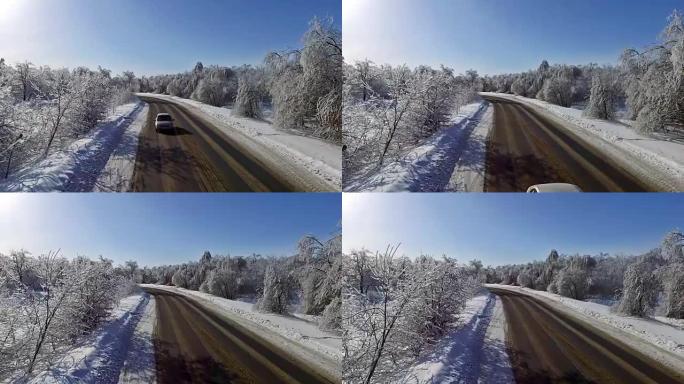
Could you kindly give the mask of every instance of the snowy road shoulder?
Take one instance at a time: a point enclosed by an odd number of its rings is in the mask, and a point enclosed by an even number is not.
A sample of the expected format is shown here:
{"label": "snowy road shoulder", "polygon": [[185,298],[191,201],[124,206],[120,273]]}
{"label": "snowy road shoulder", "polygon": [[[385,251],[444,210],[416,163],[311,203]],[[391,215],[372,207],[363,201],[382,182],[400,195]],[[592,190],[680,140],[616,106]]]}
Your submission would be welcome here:
{"label": "snowy road shoulder", "polygon": [[[154,303],[147,294],[137,294],[122,299],[107,321],[93,332],[88,338],[66,353],[47,370],[37,375],[29,383],[63,383],[80,382],[117,383],[127,367],[129,373],[124,377],[135,377],[132,373],[146,372],[146,374],[136,376],[146,378],[140,382],[154,382],[154,360],[151,339],[146,338],[152,334],[138,329],[139,323],[147,324],[154,321],[154,312],[150,312],[148,308],[153,307]],[[150,352],[152,356],[150,361]],[[138,382],[134,380],[129,382]]]}
{"label": "snowy road shoulder", "polygon": [[93,186],[92,190],[96,192],[125,192],[130,190],[134,171],[140,133],[146,123],[149,110],[149,106],[146,103],[143,108],[131,123],[126,128],[118,145],[112,153]]}
{"label": "snowy road shoulder", "polygon": [[450,126],[439,131],[414,148],[402,155],[400,159],[385,164],[378,170],[367,173],[362,172],[359,176],[347,183],[344,190],[350,192],[389,192],[412,191],[433,192],[449,190],[482,191],[484,182],[486,139],[491,128],[491,113],[485,101],[465,105],[452,119]]}
{"label": "snowy road shoulder", "polygon": [[531,107],[563,125],[567,129],[602,151],[607,155],[619,162],[622,166],[641,178],[665,190],[674,191],[684,191],[684,143],[673,140],[666,140],[640,133],[630,126],[631,122],[623,121],[618,122],[587,118],[582,115],[582,110],[563,107],[535,99],[507,94],[483,92],[482,95],[498,97],[516,101]]}
{"label": "snowy road shoulder", "polygon": [[503,328],[505,321],[500,301],[496,296],[490,293],[484,293],[469,300],[458,320],[464,325],[445,336],[432,350],[420,357],[407,376],[405,382],[428,383],[470,383],[487,382],[510,383],[514,381],[509,359],[505,349],[505,345]]}
{"label": "snowy road shoulder", "polygon": [[684,320],[664,319],[657,318],[647,319],[621,315],[612,312],[609,306],[591,302],[576,300],[543,291],[537,291],[532,289],[513,286],[494,284],[486,284],[487,287],[506,289],[516,292],[525,293],[543,300],[564,313],[571,315],[598,328],[635,349],[645,353],[671,368],[681,370],[684,365]]}
{"label": "snowy road shoulder", "polygon": [[342,338],[338,335],[320,330],[315,322],[292,316],[286,316],[256,311],[251,303],[226,299],[209,294],[170,286],[146,284],[140,286],[166,290],[172,292],[182,294],[195,300],[209,308],[237,322],[255,333],[287,351],[301,357],[305,361],[313,363],[320,368],[337,377],[341,377],[342,345]]}

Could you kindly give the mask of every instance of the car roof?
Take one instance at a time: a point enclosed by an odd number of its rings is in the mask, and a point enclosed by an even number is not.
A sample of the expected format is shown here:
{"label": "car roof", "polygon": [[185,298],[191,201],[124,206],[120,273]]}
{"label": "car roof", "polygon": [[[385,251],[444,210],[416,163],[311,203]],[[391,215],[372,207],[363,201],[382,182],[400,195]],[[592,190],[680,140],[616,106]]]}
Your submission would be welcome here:
{"label": "car roof", "polygon": [[157,117],[162,116],[170,116],[170,114],[168,113],[159,113],[158,112]]}
{"label": "car roof", "polygon": [[534,185],[527,189],[529,193],[533,190],[544,193],[545,192],[581,192],[581,189],[577,186],[572,184],[564,183],[550,183],[546,184],[540,184]]}

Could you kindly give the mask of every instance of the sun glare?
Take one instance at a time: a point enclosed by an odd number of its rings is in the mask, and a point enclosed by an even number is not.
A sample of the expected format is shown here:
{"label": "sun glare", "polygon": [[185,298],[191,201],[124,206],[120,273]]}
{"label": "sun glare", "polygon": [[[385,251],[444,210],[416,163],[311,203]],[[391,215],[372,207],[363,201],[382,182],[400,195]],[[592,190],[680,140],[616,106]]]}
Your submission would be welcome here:
{"label": "sun glare", "polygon": [[27,4],[28,0],[0,0],[0,23],[9,23],[18,16],[22,8]]}
{"label": "sun glare", "polygon": [[[13,214],[20,203],[22,197],[20,193],[2,193],[0,196],[0,217],[4,217],[4,216]],[[1,2],[6,0],[0,0]]]}

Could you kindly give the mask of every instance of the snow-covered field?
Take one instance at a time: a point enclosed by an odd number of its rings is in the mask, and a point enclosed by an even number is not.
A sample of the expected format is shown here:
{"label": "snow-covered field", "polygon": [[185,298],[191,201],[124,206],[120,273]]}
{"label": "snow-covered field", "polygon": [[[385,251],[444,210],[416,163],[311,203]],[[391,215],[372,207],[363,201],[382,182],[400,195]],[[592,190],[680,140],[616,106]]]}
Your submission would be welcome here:
{"label": "snow-covered field", "polygon": [[339,377],[343,352],[341,336],[320,330],[311,317],[286,316],[269,313],[263,313],[255,310],[253,304],[243,301],[229,300],[206,293],[168,286],[144,284],[140,286],[167,290],[172,292],[179,293],[192,298],[227,317],[233,319],[262,337],[309,362],[313,362],[322,369]]}
{"label": "snow-covered field", "polygon": [[78,345],[67,352],[47,370],[40,373],[28,382],[33,383],[119,383],[138,382],[151,383],[155,382],[154,353],[151,336],[151,327],[154,322],[154,300],[148,294],[135,294],[122,299],[108,320]]}
{"label": "snow-covered field", "polygon": [[351,181],[345,186],[344,191],[357,192],[441,191],[448,190],[473,191],[482,191],[484,181],[485,141],[491,127],[491,113],[485,101],[465,105],[452,118],[451,124],[427,139],[421,144],[402,155],[400,159],[385,164],[376,172]]}
{"label": "snow-covered field", "polygon": [[[0,190],[18,192],[81,191],[104,190],[127,190],[126,176],[130,182],[132,167],[130,161],[134,162],[137,149],[137,133],[146,117],[147,110],[142,103],[129,103],[118,107],[85,137],[77,140],[64,148],[51,153],[37,164],[17,171],[6,181],[0,182]],[[112,156],[118,158],[121,165],[109,164]]]}
{"label": "snow-covered field", "polygon": [[598,327],[631,346],[650,355],[667,365],[680,368],[684,362],[684,320],[668,319],[657,317],[647,319],[620,315],[611,311],[611,307],[599,303],[576,300],[547,292],[514,286],[491,284],[485,286],[512,290],[518,292],[523,292],[543,299],[561,310],[579,317]]}
{"label": "snow-covered field", "polygon": [[563,121],[565,126],[615,159],[636,174],[665,190],[674,191],[684,191],[684,140],[671,137],[641,134],[632,127],[632,122],[627,120],[615,121],[608,121],[584,117],[580,109],[563,107],[538,100],[509,94],[491,93],[481,93],[487,95],[511,99],[532,106],[550,116]]}
{"label": "snow-covered field", "polygon": [[[283,160],[302,168],[339,190],[341,183],[342,166],[341,161],[341,146],[337,145],[293,131],[280,129],[266,120],[261,120],[232,116],[232,109],[225,107],[216,107],[192,100],[166,95],[141,93],[140,96],[147,96],[170,100],[199,111],[212,118],[214,123],[226,134],[236,139],[236,133],[241,133],[246,138],[257,142],[263,145]],[[242,140],[243,144],[250,145],[249,140]],[[257,149],[252,144],[251,149]]]}
{"label": "snow-covered field", "polygon": [[447,335],[432,349],[420,357],[410,371],[405,381],[411,383],[513,383],[514,379],[510,361],[505,349],[504,329],[505,319],[500,301],[496,296],[490,293],[483,293],[469,300],[464,311],[460,314],[458,319],[463,325]]}

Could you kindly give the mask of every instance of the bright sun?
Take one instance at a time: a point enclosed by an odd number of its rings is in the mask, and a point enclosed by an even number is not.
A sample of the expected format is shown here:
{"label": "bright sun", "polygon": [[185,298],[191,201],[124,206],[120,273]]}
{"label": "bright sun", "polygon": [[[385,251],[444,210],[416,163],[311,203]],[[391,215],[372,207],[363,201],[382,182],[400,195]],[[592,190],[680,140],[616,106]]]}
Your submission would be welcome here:
{"label": "bright sun", "polygon": [[[2,193],[0,196],[0,216],[10,215],[16,211],[22,199],[21,193]],[[6,0],[0,0],[1,2]]]}
{"label": "bright sun", "polygon": [[8,22],[19,15],[19,12],[28,1],[29,0],[0,0],[0,22]]}

